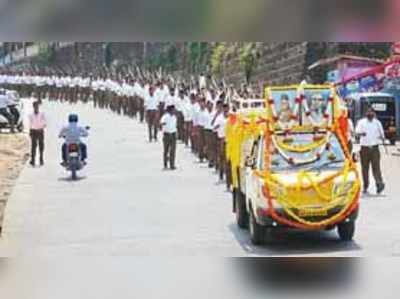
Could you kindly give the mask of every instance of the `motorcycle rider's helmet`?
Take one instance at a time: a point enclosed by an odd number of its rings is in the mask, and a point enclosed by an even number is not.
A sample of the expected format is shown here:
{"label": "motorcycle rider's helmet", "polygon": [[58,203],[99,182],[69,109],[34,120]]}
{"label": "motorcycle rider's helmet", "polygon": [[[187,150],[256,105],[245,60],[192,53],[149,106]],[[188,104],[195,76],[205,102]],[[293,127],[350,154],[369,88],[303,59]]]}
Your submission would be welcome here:
{"label": "motorcycle rider's helmet", "polygon": [[76,114],[70,114],[68,118],[69,123],[77,123],[78,121],[78,115]]}

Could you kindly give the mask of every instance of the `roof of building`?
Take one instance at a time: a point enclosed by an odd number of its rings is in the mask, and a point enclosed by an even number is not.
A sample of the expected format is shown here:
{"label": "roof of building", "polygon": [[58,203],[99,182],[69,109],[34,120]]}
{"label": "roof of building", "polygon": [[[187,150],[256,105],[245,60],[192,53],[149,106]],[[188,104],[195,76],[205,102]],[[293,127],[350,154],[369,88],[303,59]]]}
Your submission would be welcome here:
{"label": "roof of building", "polygon": [[377,59],[360,56],[351,55],[343,54],[342,54],[332,57],[319,60],[308,67],[308,70],[311,70],[321,66],[335,63],[338,61],[346,59],[353,60],[376,63],[376,64],[380,64],[384,63],[384,60]]}

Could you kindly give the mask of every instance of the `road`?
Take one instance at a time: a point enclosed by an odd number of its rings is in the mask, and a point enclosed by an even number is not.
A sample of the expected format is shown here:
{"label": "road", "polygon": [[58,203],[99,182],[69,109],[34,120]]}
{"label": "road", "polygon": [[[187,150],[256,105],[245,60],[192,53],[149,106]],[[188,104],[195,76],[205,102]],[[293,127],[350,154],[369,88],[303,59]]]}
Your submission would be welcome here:
{"label": "road", "polygon": [[[273,244],[262,247],[255,247],[250,244],[248,233],[237,228],[231,209],[231,195],[226,192],[223,184],[217,184],[217,177],[204,165],[198,164],[189,149],[180,144],[177,153],[178,171],[162,171],[161,143],[147,143],[145,126],[134,120],[102,110],[96,110],[90,105],[64,105],[56,103],[45,103],[43,109],[47,114],[49,125],[46,137],[45,167],[25,167],[9,200],[5,214],[4,229],[0,245],[0,255],[23,256],[37,255],[42,256],[193,256],[270,256],[274,255],[327,256],[387,256],[400,255],[400,223],[398,219],[400,203],[395,194],[400,194],[399,174],[400,156],[384,155],[384,172],[387,183],[387,194],[379,197],[369,196],[362,199],[360,217],[354,242],[346,243],[338,242],[336,232],[289,232],[279,235]],[[78,112],[83,125],[91,125],[91,135],[88,140],[89,156],[89,165],[81,174],[82,178],[75,182],[70,181],[67,174],[59,165],[61,140],[57,139],[57,134],[70,112]]]}

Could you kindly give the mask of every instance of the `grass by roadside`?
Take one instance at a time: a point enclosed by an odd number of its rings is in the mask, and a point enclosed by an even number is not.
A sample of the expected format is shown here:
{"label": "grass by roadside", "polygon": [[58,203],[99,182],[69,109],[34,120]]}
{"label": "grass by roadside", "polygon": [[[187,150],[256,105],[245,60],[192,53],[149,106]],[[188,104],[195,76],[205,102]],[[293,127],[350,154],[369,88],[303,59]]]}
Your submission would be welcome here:
{"label": "grass by roadside", "polygon": [[4,215],[6,204],[16,180],[28,157],[28,138],[22,134],[0,134],[0,233]]}

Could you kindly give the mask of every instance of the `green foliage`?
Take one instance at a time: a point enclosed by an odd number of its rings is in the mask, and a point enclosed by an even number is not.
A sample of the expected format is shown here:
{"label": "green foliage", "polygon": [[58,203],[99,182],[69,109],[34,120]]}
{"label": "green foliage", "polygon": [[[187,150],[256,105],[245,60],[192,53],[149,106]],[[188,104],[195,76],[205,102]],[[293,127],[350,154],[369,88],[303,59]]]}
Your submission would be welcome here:
{"label": "green foliage", "polygon": [[246,81],[249,82],[257,63],[257,61],[260,55],[259,53],[259,49],[260,45],[257,43],[244,43],[244,44],[240,49],[239,60],[242,67],[245,73]]}
{"label": "green foliage", "polygon": [[209,51],[209,43],[207,42],[191,42],[187,44],[188,54],[188,65],[191,72],[196,72],[203,71],[205,67],[206,61],[207,56]]}
{"label": "green foliage", "polygon": [[152,70],[156,70],[160,68],[160,67],[167,71],[174,71],[178,69],[178,51],[177,46],[173,43],[169,43],[169,44],[163,47],[156,53],[147,57],[145,63],[148,68]]}
{"label": "green foliage", "polygon": [[391,48],[391,43],[362,43],[357,42],[353,43],[338,43],[339,52],[342,54],[348,54],[367,57],[372,58],[384,59],[389,57]]}
{"label": "green foliage", "polygon": [[45,66],[53,63],[55,59],[55,48],[52,46],[46,43],[47,44],[39,44],[39,52],[37,58],[37,63],[41,66]]}
{"label": "green foliage", "polygon": [[211,69],[212,73],[216,74],[220,74],[222,71],[222,66],[225,59],[226,51],[227,51],[227,47],[225,43],[220,43],[213,49],[210,62]]}

